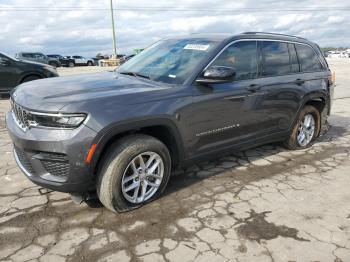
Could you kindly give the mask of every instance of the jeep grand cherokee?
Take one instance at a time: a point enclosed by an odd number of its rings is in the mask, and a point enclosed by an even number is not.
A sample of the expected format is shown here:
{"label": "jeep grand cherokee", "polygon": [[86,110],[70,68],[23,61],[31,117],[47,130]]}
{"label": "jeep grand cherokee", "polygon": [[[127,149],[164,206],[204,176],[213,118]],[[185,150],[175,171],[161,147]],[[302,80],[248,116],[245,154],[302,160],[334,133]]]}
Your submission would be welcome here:
{"label": "jeep grand cherokee", "polygon": [[49,189],[83,195],[95,191],[107,209],[120,212],[135,208],[157,198],[166,187],[172,169],[186,166],[200,160],[267,143],[281,141],[288,149],[300,149],[309,147],[320,134],[325,125],[329,113],[333,89],[330,71],[319,47],[315,44],[302,38],[276,34],[252,32],[238,35],[194,35],[162,40],[154,44],[112,72],[40,80],[18,86],[11,96],[12,109],[6,116],[7,127],[13,142],[15,159],[23,173],[33,182]]}

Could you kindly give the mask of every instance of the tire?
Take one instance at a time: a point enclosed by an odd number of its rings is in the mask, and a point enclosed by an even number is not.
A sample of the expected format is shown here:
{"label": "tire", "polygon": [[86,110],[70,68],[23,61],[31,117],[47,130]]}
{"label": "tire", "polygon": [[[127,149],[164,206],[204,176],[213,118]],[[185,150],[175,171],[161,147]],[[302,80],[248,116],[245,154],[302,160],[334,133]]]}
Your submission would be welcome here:
{"label": "tire", "polygon": [[28,76],[24,78],[21,82],[22,83],[23,83],[35,80],[41,79],[41,77],[40,76],[32,75],[30,76]]}
{"label": "tire", "polygon": [[93,62],[92,61],[88,61],[87,64],[89,66],[93,66]]}
{"label": "tire", "polygon": [[[114,212],[125,212],[139,207],[157,198],[164,190],[169,180],[171,169],[171,158],[167,147],[160,141],[148,135],[132,135],[121,139],[112,145],[104,156],[104,160],[101,164],[98,170],[97,189],[97,193],[101,202],[105,207]],[[154,171],[159,173],[147,176],[146,170],[142,171],[140,157],[140,153],[145,165],[150,160],[152,153],[154,158],[149,166],[151,173],[153,164],[159,162],[157,167]],[[138,186],[128,191],[127,190],[132,185],[138,185]],[[146,187],[146,194],[143,194],[143,187]],[[135,168],[132,168],[132,161],[135,165]],[[150,183],[157,186],[153,187]],[[150,156],[147,160],[147,154]]]}
{"label": "tire", "polygon": [[[306,105],[301,111],[294,125],[290,136],[283,144],[286,148],[291,150],[304,149],[310,147],[314,143],[315,139],[319,136],[321,127],[321,119],[319,110],[312,106]],[[311,127],[306,129],[309,137],[302,135],[299,137],[299,135],[302,131],[299,129],[305,129],[305,124],[302,128],[302,124],[304,122],[307,117],[312,116],[314,120],[314,130],[311,136]],[[304,136],[305,140],[301,143],[299,138]]]}
{"label": "tire", "polygon": [[74,67],[75,65],[75,63],[73,62],[69,62],[68,65],[68,67]]}

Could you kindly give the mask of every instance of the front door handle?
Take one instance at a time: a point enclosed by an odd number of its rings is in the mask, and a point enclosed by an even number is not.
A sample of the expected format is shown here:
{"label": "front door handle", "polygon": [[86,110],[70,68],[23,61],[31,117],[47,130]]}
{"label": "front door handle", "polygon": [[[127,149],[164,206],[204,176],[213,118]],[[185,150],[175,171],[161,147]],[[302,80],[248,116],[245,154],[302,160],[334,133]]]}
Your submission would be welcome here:
{"label": "front door handle", "polygon": [[260,88],[260,86],[256,84],[252,84],[246,88],[247,90],[251,92],[255,92],[259,90]]}
{"label": "front door handle", "polygon": [[295,80],[295,84],[300,85],[304,84],[305,82],[305,80],[303,80],[298,78],[298,79]]}

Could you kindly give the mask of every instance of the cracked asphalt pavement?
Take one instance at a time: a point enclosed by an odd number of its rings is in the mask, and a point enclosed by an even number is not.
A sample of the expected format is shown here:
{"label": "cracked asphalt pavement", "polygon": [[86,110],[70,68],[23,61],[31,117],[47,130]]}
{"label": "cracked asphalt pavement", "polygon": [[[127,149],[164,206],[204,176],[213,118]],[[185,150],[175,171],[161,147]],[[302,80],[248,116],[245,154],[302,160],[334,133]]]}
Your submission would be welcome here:
{"label": "cracked asphalt pavement", "polygon": [[42,262],[79,261],[151,261],[211,261],[328,261],[343,262],[350,261],[350,90],[348,86],[350,79],[350,59],[337,60],[329,60],[332,69],[337,72],[337,83],[329,133],[323,136],[308,150],[288,151],[277,144],[271,144],[230,155],[208,162],[200,163],[185,170],[174,173],[164,194],[161,198],[141,208],[128,213],[114,214],[104,208],[91,208],[84,204],[75,205],[67,194],[56,192],[40,195],[37,187],[23,176],[14,161],[11,142],[5,127],[4,116],[9,107],[8,99],[0,99],[0,261],[38,261]]}

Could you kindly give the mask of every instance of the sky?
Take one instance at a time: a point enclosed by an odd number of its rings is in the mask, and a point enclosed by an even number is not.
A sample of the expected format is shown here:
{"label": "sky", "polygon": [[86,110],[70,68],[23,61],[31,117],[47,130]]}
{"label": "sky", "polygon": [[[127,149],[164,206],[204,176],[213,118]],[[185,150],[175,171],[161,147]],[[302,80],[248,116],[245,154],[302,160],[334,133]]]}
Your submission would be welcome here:
{"label": "sky", "polygon": [[[243,0],[237,1],[225,0],[114,0],[114,14],[116,29],[117,53],[130,54],[136,48],[143,48],[162,38],[194,33],[230,33],[235,34],[247,31],[265,31],[302,36],[316,42],[322,47],[330,46],[339,47],[350,47],[350,4],[343,0],[305,0],[301,1],[283,0]],[[46,54],[79,55],[93,57],[98,53],[111,54],[113,50],[111,19],[108,0],[0,0],[0,51],[12,55],[21,51],[42,52]]]}

